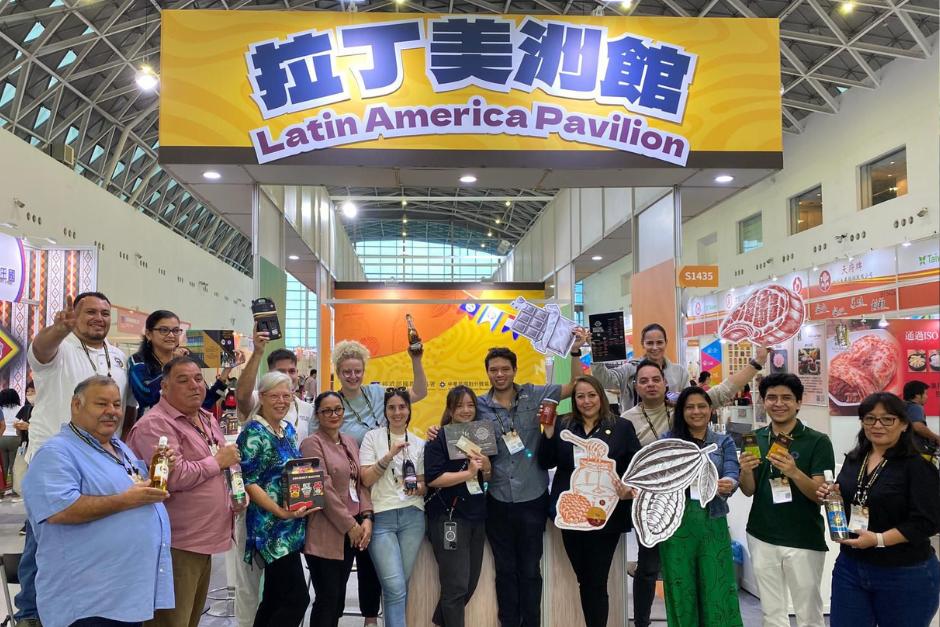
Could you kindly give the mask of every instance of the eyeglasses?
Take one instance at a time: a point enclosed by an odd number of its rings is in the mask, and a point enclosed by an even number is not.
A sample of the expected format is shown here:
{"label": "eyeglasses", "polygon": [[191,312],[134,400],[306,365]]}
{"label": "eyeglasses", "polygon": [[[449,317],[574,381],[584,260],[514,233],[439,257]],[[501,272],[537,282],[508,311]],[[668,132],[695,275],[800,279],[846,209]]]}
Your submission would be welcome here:
{"label": "eyeglasses", "polygon": [[160,326],[153,329],[156,332],[163,336],[168,336],[172,334],[173,336],[177,336],[182,335],[183,329],[176,327],[172,328]]}
{"label": "eyeglasses", "polygon": [[880,422],[885,427],[891,427],[895,425],[898,419],[896,416],[890,415],[880,416],[867,415],[862,418],[862,423],[866,426],[874,426],[875,422]]}
{"label": "eyeglasses", "polygon": [[344,407],[338,407],[334,408],[325,408],[318,411],[317,413],[322,416],[342,416],[345,411]]}
{"label": "eyeglasses", "polygon": [[350,369],[345,369],[340,371],[340,375],[343,377],[355,377],[362,376],[365,370],[360,369],[356,369],[348,370]]}
{"label": "eyeglasses", "polygon": [[272,399],[276,401],[279,400],[291,400],[293,396],[292,394],[288,393],[279,394],[275,394],[270,392],[266,392],[262,394],[262,395]]}
{"label": "eyeglasses", "polygon": [[385,392],[386,395],[390,395],[396,393],[407,392],[407,388],[402,386],[397,387],[386,387]]}

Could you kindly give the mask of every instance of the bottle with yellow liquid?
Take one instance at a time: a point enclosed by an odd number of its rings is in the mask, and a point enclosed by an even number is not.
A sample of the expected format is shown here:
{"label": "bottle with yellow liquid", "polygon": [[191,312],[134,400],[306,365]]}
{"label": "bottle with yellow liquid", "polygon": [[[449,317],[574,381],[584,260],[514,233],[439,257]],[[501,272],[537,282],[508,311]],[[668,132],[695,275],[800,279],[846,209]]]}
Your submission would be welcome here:
{"label": "bottle with yellow liquid", "polygon": [[169,472],[168,443],[168,438],[162,435],[159,440],[157,448],[153,456],[150,466],[150,487],[157,488],[167,492],[167,484]]}
{"label": "bottle with yellow liquid", "polygon": [[421,339],[417,331],[412,317],[410,313],[405,316],[406,320],[408,335],[408,340],[409,346],[413,346],[421,343]]}

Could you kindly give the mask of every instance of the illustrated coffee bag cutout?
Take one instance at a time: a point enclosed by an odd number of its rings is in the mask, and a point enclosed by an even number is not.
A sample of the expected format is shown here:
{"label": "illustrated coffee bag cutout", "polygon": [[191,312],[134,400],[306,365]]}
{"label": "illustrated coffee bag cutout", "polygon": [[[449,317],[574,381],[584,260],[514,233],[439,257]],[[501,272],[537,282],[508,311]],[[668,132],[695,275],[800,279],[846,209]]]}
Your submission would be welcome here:
{"label": "illustrated coffee bag cutout", "polygon": [[671,537],[681,523],[686,502],[685,490],[695,481],[700,497],[700,506],[705,507],[717,494],[719,476],[716,468],[708,455],[718,447],[713,443],[702,449],[692,442],[676,439],[664,439],[652,443],[644,447],[635,455],[622,478],[623,483],[639,491],[632,508],[632,518],[638,541],[644,546],[650,548]]}

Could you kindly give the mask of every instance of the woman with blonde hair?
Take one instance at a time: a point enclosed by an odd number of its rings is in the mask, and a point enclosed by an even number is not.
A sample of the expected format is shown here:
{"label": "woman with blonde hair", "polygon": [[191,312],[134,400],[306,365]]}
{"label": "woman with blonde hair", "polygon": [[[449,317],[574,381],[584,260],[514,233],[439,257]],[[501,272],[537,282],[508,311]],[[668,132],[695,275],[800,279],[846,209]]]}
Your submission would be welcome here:
{"label": "woman with blonde hair", "polygon": [[[377,383],[364,383],[366,365],[371,354],[364,345],[354,340],[344,340],[337,343],[332,349],[332,364],[340,385],[339,395],[345,415],[339,432],[354,438],[357,447],[361,447],[366,433],[381,426],[384,416],[386,387]],[[360,607],[366,625],[376,624],[380,604],[381,588],[368,550],[357,550],[356,557]],[[422,363],[423,347],[421,343],[410,345],[408,351],[411,358],[414,379],[412,385],[404,389],[414,404],[427,396],[427,380]],[[311,424],[311,434],[317,425]]]}

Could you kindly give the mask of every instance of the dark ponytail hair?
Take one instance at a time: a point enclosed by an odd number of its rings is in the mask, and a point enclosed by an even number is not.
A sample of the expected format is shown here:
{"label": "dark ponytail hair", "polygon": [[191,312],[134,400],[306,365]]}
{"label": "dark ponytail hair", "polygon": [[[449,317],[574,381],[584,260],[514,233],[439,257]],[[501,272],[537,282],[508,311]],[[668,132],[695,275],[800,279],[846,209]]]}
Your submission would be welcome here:
{"label": "dark ponytail hair", "polygon": [[[138,352],[142,355],[147,366],[152,369],[159,370],[161,365],[157,360],[153,350],[153,344],[144,334]],[[145,322],[145,327],[146,331],[153,332],[158,322],[163,319],[170,318],[175,318],[178,322],[181,318],[173,312],[168,310],[157,310],[149,314]]]}

